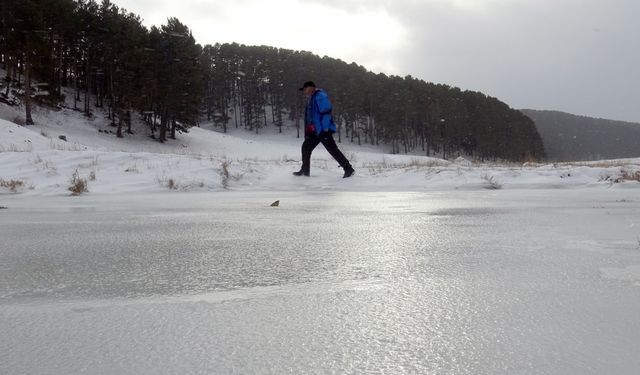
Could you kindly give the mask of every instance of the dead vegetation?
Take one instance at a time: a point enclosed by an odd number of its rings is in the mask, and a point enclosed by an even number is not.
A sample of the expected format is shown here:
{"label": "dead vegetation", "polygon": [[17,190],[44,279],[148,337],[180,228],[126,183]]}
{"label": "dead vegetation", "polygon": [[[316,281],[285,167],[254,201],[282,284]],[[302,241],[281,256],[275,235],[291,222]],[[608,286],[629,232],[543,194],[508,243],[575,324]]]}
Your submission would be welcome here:
{"label": "dead vegetation", "polygon": [[607,181],[611,183],[620,183],[628,181],[633,181],[640,182],[640,171],[632,171],[625,168],[620,168],[620,175],[610,175],[608,174],[601,177],[600,181]]}
{"label": "dead vegetation", "polygon": [[16,192],[21,189],[25,187],[25,185],[24,181],[20,180],[13,180],[15,179],[8,180],[0,179],[0,187],[8,189],[11,192]]}
{"label": "dead vegetation", "polygon": [[640,182],[640,171],[630,171],[622,168],[621,172],[621,176],[622,180],[627,181],[633,181]]}
{"label": "dead vegetation", "polygon": [[88,192],[88,187],[87,180],[80,177],[77,168],[71,177],[70,184],[68,190],[71,191],[72,195],[76,196],[80,195],[85,192]]}

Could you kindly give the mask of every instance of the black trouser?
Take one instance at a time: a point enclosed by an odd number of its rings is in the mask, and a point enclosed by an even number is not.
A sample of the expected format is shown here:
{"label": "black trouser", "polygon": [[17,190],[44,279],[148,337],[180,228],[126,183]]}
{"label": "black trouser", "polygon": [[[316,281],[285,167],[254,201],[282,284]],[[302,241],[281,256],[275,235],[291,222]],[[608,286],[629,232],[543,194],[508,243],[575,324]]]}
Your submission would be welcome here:
{"label": "black trouser", "polygon": [[322,143],[325,148],[330,154],[339,164],[345,170],[352,168],[348,160],[338,148],[333,137],[331,132],[322,132],[319,136],[314,133],[307,135],[302,145],[302,166],[301,170],[306,173],[309,173],[310,169],[310,163],[311,153],[319,143]]}

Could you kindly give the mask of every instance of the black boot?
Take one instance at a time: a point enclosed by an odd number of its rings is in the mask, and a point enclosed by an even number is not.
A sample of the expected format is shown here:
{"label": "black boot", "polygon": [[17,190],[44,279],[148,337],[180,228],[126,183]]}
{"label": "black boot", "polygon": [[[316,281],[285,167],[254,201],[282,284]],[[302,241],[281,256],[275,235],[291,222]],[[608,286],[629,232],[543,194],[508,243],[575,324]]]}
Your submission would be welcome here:
{"label": "black boot", "polygon": [[307,171],[300,170],[296,172],[291,173],[294,175],[297,176],[310,176],[310,173]]}
{"label": "black boot", "polygon": [[356,171],[352,168],[354,167],[349,166],[344,169],[344,173],[343,178],[347,178],[352,176],[355,172]]}

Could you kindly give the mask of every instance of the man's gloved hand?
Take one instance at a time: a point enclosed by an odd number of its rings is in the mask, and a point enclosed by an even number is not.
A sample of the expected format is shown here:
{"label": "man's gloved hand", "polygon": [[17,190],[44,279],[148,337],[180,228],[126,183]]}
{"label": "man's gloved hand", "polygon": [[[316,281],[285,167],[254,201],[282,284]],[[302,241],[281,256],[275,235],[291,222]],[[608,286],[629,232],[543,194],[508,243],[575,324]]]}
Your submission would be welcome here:
{"label": "man's gloved hand", "polygon": [[331,138],[332,133],[329,131],[323,131],[319,133],[319,138],[324,141],[325,140],[329,140],[327,139]]}
{"label": "man's gloved hand", "polygon": [[305,127],[305,133],[314,133],[315,131],[315,125],[313,124],[306,124]]}

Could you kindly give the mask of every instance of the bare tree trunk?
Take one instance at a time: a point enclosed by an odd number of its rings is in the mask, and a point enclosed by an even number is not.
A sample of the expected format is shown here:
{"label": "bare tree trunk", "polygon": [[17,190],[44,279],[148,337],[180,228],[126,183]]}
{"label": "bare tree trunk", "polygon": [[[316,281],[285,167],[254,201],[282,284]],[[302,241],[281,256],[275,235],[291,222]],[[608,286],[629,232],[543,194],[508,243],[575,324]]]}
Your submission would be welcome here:
{"label": "bare tree trunk", "polygon": [[151,138],[155,139],[155,135],[157,122],[158,113],[155,110],[152,117],[150,116],[151,133]]}
{"label": "bare tree trunk", "polygon": [[6,75],[5,80],[7,85],[6,87],[5,96],[8,97],[10,90],[12,80],[11,78],[13,66],[12,65],[12,59],[10,55],[7,55],[6,60],[5,67],[6,65]]}
{"label": "bare tree trunk", "polygon": [[[118,138],[123,138],[122,129],[122,117],[120,113],[118,113],[118,118],[117,129],[116,134]],[[115,116],[114,117],[115,119]]]}
{"label": "bare tree trunk", "polygon": [[128,103],[127,109],[125,117],[126,122],[127,126],[127,133],[129,134],[133,134],[132,130],[131,111],[131,103]]}
{"label": "bare tree trunk", "polygon": [[80,99],[80,91],[78,83],[78,72],[74,70],[75,71],[74,78],[74,85],[75,89],[74,100],[74,110],[78,110],[77,103]]}
{"label": "bare tree trunk", "polygon": [[234,97],[234,110],[235,126],[237,130],[238,126],[238,108],[236,99]]}
{"label": "bare tree trunk", "polygon": [[34,125],[34,122],[32,118],[31,97],[31,66],[29,54],[30,54],[29,49],[27,44],[25,56],[25,87],[24,91],[25,99],[25,106],[26,114],[25,125]]}
{"label": "bare tree trunk", "polygon": [[166,111],[165,111],[162,116],[160,124],[159,137],[159,141],[163,143],[164,142],[166,141],[167,125],[168,119],[167,121],[168,115]]}
{"label": "bare tree trunk", "polygon": [[88,60],[86,61],[85,80],[85,100],[84,109],[85,115],[89,116],[90,114],[90,103],[89,99],[90,89],[90,61]]}
{"label": "bare tree trunk", "polygon": [[121,114],[115,106],[113,108],[109,108],[108,113],[108,117],[111,121],[111,126],[116,126],[116,117],[120,117]]}
{"label": "bare tree trunk", "polygon": [[[273,93],[272,95],[272,99],[271,112],[272,122],[275,123],[276,123],[276,119],[275,112],[280,109],[278,108],[276,108],[275,101],[273,98]],[[266,124],[266,117],[265,119],[265,126]]]}
{"label": "bare tree trunk", "polygon": [[264,105],[262,110],[263,112],[264,127],[268,126],[267,125],[267,116],[266,105]]}

